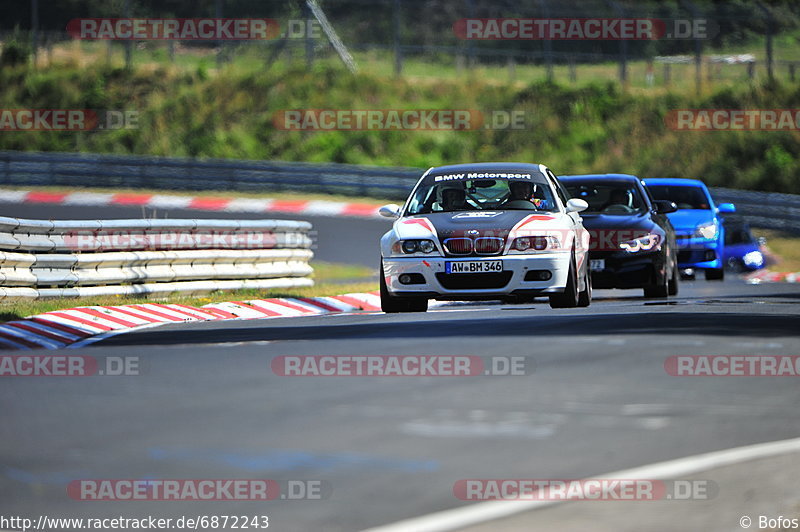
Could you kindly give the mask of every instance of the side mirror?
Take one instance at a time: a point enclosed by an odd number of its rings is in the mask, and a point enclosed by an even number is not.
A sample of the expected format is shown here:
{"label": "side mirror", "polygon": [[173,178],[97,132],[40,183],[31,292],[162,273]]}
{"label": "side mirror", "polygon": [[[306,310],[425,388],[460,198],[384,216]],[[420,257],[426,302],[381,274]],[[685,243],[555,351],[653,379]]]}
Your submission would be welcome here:
{"label": "side mirror", "polygon": [[736,211],[735,205],[731,203],[722,203],[717,206],[717,211],[720,213],[735,213]]}
{"label": "side mirror", "polygon": [[654,200],[653,203],[656,212],[660,214],[667,214],[672,213],[677,211],[678,209],[677,205],[673,202],[668,200]]}
{"label": "side mirror", "polygon": [[566,212],[568,213],[577,212],[581,212],[585,210],[589,207],[588,203],[584,200],[578,198],[574,198],[567,201],[566,207]]}
{"label": "side mirror", "polygon": [[400,214],[400,207],[395,204],[388,204],[380,207],[379,212],[380,215],[387,218],[398,218]]}

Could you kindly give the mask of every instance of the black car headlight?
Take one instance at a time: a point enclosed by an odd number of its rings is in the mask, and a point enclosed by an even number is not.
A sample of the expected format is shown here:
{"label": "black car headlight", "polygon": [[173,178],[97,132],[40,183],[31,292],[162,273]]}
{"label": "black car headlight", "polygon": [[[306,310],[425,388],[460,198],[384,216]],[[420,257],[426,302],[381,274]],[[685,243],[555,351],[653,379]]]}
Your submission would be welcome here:
{"label": "black car headlight", "polygon": [[649,234],[638,238],[620,243],[620,248],[630,253],[634,253],[642,251],[651,251],[655,249],[659,249],[663,238],[657,234]]}

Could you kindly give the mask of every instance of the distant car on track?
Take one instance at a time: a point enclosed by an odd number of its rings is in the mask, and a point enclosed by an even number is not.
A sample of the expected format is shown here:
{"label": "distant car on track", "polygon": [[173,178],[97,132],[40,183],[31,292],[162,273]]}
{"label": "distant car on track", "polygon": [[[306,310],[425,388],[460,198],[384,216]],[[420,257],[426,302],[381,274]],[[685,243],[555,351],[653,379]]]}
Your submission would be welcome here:
{"label": "distant car on track", "polygon": [[706,280],[724,280],[724,266],[723,253],[725,237],[725,231],[720,219],[720,214],[736,212],[732,203],[715,204],[707,187],[702,181],[692,179],[648,178],[645,183],[652,196],[658,200],[674,201],[678,208],[676,212],[669,214],[669,218],[675,229],[678,245],[678,261],[680,269],[703,269]]}
{"label": "distant car on track", "polygon": [[725,217],[722,221],[725,233],[725,239],[723,253],[723,259],[726,268],[734,272],[747,272],[757,270],[766,267],[766,259],[761,250],[761,242],[752,234],[749,224],[742,220]]}
{"label": "distant car on track", "polygon": [[678,293],[678,270],[675,232],[666,214],[675,211],[675,205],[667,201],[654,201],[648,194],[641,180],[636,176],[624,174],[602,174],[565,176],[559,178],[572,196],[586,201],[589,206],[582,214],[585,227],[589,230],[592,237],[590,248],[590,268],[595,288],[643,289],[645,297],[667,297]]}
{"label": "distant car on track", "polygon": [[403,207],[388,205],[380,209],[382,215],[396,219],[391,230],[382,237],[380,283],[382,309],[386,312],[427,311],[428,299],[525,301],[538,296],[547,296],[553,308],[588,306],[591,300],[592,286],[588,266],[589,235],[583,226],[579,212],[588,207],[582,199],[571,199],[550,170],[543,165],[520,163],[474,163],[431,168],[420,178]]}

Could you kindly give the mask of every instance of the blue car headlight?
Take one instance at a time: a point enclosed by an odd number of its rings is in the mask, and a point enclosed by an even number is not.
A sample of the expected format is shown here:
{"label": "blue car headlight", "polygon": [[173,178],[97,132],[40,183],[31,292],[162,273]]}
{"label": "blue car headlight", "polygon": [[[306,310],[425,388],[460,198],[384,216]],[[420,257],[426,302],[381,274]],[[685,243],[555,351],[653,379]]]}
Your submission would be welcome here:
{"label": "blue car headlight", "polygon": [[764,259],[763,254],[759,251],[752,251],[745,254],[743,259],[744,264],[749,267],[756,268],[760,267],[764,265]]}
{"label": "blue car headlight", "polygon": [[716,240],[719,234],[719,226],[716,220],[698,225],[695,229],[693,236],[710,240]]}

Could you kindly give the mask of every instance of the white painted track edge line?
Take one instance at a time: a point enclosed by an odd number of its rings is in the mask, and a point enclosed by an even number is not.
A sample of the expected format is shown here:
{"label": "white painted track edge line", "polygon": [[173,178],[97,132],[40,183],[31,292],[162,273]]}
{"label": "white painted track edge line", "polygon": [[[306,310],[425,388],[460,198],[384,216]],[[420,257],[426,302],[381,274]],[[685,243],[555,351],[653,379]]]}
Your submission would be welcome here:
{"label": "white painted track edge line", "polygon": [[[769,457],[800,451],[800,437],[786,440],[773,441],[700,454],[589,477],[594,479],[613,478],[640,479],[665,479],[694,474],[713,469]],[[490,501],[473,504],[465,507],[450,509],[371,528],[362,532],[399,532],[412,530],[416,532],[438,532],[451,531],[528,511],[531,511],[566,502],[567,501]]]}

